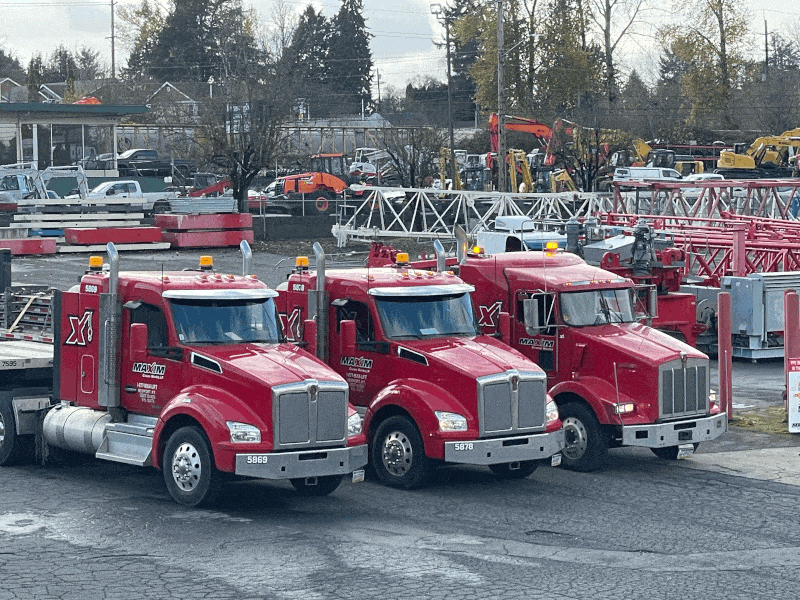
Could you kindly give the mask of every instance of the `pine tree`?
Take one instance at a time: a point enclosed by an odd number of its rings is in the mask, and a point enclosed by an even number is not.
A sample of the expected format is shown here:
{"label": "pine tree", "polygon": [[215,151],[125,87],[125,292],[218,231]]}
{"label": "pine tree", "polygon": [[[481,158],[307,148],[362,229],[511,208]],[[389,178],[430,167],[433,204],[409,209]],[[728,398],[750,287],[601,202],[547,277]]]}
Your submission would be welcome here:
{"label": "pine tree", "polygon": [[368,32],[363,14],[363,0],[342,0],[341,7],[333,19],[328,74],[332,89],[332,102],[337,105],[342,114],[357,114],[361,112],[362,107],[371,107],[371,86],[373,65],[369,43],[372,35]]}
{"label": "pine tree", "polygon": [[331,32],[331,24],[321,12],[317,13],[312,5],[308,5],[302,15],[289,45],[282,55],[281,72],[285,79],[298,108],[298,112],[306,112],[312,117],[329,116],[329,101],[331,92],[328,79]]}

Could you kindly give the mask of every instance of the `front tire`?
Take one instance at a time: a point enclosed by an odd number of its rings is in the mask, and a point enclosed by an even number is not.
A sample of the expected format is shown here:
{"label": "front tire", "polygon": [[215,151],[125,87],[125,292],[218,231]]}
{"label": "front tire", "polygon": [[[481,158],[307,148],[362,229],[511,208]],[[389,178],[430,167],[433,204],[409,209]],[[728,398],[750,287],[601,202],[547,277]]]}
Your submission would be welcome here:
{"label": "front tire", "polygon": [[327,496],[337,489],[341,483],[343,478],[342,475],[333,475],[329,476],[321,476],[316,478],[316,483],[312,485],[308,484],[306,479],[302,478],[296,478],[290,479],[291,484],[300,495],[307,496]]}
{"label": "front tire", "polygon": [[210,504],[217,497],[221,484],[222,474],[216,469],[208,440],[202,430],[194,426],[187,426],[176,430],[168,440],[163,458],[163,474],[168,491],[176,502],[191,507]]}
{"label": "front tire", "polygon": [[11,397],[0,397],[0,466],[9,466],[17,464],[21,461],[29,449],[26,438],[17,435],[16,430],[16,424],[11,404]]}
{"label": "front tire", "polygon": [[[678,456],[679,446],[668,446],[670,447],[652,448],[651,447],[651,451],[658,457],[665,460],[677,460]],[[695,451],[698,447],[699,443],[695,443],[693,444]]]}
{"label": "front tire", "polygon": [[397,415],[384,420],[378,427],[372,440],[370,451],[372,464],[380,481],[389,486],[404,489],[414,489],[424,486],[429,480],[434,469],[431,461],[425,454],[424,447],[420,433],[413,421],[406,417]]}
{"label": "front tire", "polygon": [[559,411],[563,426],[565,437],[565,447],[562,452],[562,466],[575,471],[587,472],[595,470],[602,466],[606,458],[608,447],[608,442],[602,434],[598,421],[589,408],[582,404],[569,403],[559,407]]}
{"label": "front tire", "polygon": [[[517,466],[513,463],[506,463],[489,465],[490,469],[495,476],[501,479],[514,480],[523,479],[531,475],[536,469],[538,465],[537,461],[529,460],[531,461],[520,461]],[[512,464],[518,467],[512,469]]]}

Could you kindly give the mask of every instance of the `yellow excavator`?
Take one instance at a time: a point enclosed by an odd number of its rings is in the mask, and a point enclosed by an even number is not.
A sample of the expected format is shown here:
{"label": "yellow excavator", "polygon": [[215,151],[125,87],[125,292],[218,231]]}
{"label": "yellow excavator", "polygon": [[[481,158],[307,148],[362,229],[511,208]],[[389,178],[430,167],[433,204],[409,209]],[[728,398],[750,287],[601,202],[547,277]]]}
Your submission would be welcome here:
{"label": "yellow excavator", "polygon": [[442,189],[446,189],[459,190],[463,189],[459,171],[459,166],[456,158],[456,162],[455,167],[450,187],[446,184],[448,171],[447,166],[451,159],[451,149],[443,147],[440,150],[439,164],[440,172],[440,178]]}
{"label": "yellow excavator", "polygon": [[800,150],[800,128],[784,131],[780,136],[766,136],[757,138],[749,147],[745,148],[745,144],[734,144],[734,151],[726,150],[721,151],[715,172],[721,174],[727,178],[742,178],[746,179],[792,177],[794,169],[791,165],[796,162],[796,156]]}

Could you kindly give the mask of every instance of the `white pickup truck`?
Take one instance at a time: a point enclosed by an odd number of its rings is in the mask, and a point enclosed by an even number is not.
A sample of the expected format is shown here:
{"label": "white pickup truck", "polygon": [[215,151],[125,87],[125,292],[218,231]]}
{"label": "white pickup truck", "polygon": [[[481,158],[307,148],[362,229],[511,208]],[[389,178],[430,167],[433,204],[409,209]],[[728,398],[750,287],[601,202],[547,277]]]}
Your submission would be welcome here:
{"label": "white pickup truck", "polygon": [[178,197],[176,192],[143,192],[138,181],[132,180],[115,180],[101,183],[93,189],[83,199],[78,195],[67,196],[66,199],[78,199],[82,202],[94,204],[110,204],[128,206],[136,210],[143,210],[147,212],[168,212],[171,207],[170,201]]}
{"label": "white pickup truck", "polygon": [[[216,213],[235,212],[236,204],[234,199],[222,196],[215,198],[202,198],[181,196],[175,191],[143,192],[138,181],[132,180],[116,180],[101,183],[89,192],[86,197],[79,200],[81,203],[94,204],[123,205],[137,211],[143,211],[147,214],[176,213]],[[79,196],[67,196],[68,200]]]}

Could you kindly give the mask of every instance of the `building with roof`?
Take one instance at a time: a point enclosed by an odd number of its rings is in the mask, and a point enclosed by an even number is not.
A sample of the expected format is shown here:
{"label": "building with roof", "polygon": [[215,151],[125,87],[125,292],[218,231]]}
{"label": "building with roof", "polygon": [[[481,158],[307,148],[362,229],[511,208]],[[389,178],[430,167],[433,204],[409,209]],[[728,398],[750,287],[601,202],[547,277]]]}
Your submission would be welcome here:
{"label": "building with roof", "polygon": [[23,162],[33,162],[40,168],[75,164],[84,158],[105,153],[116,155],[117,128],[121,122],[133,116],[146,113],[149,108],[145,105],[73,104],[14,102],[0,102],[0,164]]}

